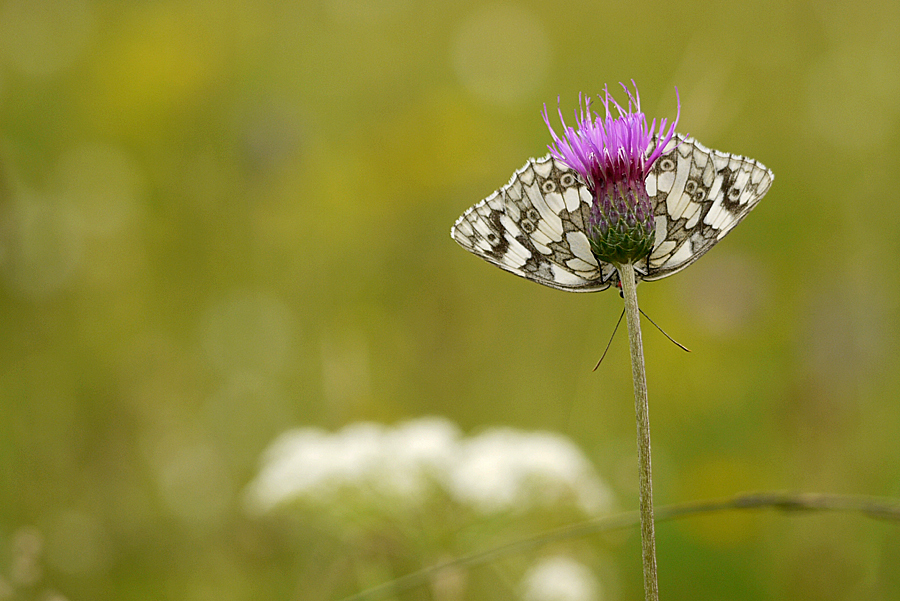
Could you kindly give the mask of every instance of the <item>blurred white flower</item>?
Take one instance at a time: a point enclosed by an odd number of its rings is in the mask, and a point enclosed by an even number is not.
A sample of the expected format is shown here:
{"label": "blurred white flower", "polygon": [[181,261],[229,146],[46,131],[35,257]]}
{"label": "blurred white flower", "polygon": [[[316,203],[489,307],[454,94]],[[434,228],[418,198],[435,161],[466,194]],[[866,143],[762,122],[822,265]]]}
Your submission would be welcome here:
{"label": "blurred white flower", "polygon": [[587,566],[566,556],[552,556],[540,560],[528,570],[522,581],[522,600],[527,601],[599,601],[601,597],[599,583]]}
{"label": "blurred white flower", "polygon": [[263,512],[290,501],[299,500],[330,506],[347,502],[346,492],[352,491],[359,498],[371,497],[405,507],[423,504],[429,493],[441,490],[456,501],[485,513],[548,506],[568,500],[574,502],[585,513],[594,514],[608,507],[611,496],[589,462],[574,444],[562,435],[542,432],[528,433],[507,428],[490,430],[469,439],[464,439],[455,425],[444,418],[432,417],[409,421],[392,427],[371,423],[352,424],[333,434],[317,428],[303,428],[282,434],[265,453],[260,473],[248,488],[247,501],[252,510]]}
{"label": "blurred white flower", "polygon": [[393,429],[374,423],[354,423],[333,434],[317,428],[304,428],[284,433],[264,453],[262,470],[249,487],[248,502],[255,511],[266,511],[280,504],[301,498],[326,504],[349,487],[363,494],[381,494],[416,501],[433,481],[443,481],[457,451],[458,428],[446,419],[425,418],[407,422]]}
{"label": "blurred white flower", "polygon": [[422,495],[429,485],[441,484],[446,481],[455,464],[459,446],[460,430],[451,422],[443,418],[431,417],[408,421],[389,432],[385,439],[385,462],[388,467],[384,483],[396,493],[405,496]]}
{"label": "blurred white flower", "polygon": [[564,436],[547,432],[522,432],[507,427],[487,431],[471,439],[462,447],[459,460],[454,469],[449,484],[451,494],[456,498],[485,512],[500,511],[533,506],[548,506],[572,498],[585,513],[592,514],[608,507],[611,495],[597,476],[591,464],[576,446]]}

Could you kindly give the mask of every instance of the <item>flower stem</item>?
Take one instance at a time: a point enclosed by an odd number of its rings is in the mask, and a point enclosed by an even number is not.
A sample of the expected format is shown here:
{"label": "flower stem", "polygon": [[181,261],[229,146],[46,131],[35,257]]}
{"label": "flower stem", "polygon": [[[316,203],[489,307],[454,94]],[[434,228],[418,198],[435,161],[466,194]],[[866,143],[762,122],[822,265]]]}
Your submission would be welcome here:
{"label": "flower stem", "polygon": [[657,567],[652,494],[651,452],[648,398],[640,324],[640,317],[636,291],[636,285],[633,264],[616,265],[622,287],[631,353],[637,427],[637,439],[639,466],[640,506],[643,566],[645,601],[658,601]]}

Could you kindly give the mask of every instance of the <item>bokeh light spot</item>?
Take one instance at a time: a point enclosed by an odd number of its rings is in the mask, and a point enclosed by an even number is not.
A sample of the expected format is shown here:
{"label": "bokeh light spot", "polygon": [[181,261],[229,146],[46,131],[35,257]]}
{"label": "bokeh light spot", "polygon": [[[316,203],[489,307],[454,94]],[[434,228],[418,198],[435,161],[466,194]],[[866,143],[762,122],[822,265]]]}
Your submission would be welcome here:
{"label": "bokeh light spot", "polygon": [[187,523],[197,526],[206,526],[218,523],[223,517],[234,497],[234,488],[223,459],[217,451],[208,445],[200,445],[190,448],[184,448],[168,457],[166,462],[159,466],[159,484],[162,497],[172,512]]}
{"label": "bokeh light spot", "polygon": [[68,284],[82,262],[83,241],[71,213],[55,199],[26,190],[21,190],[12,202],[0,208],[0,230],[3,234],[0,244],[0,264],[3,276],[9,286],[23,297],[34,299],[44,298],[58,291]]}
{"label": "bokeh light spot", "polygon": [[460,80],[469,91],[487,102],[500,105],[513,105],[527,100],[539,89],[547,75],[550,64],[550,44],[544,27],[532,13],[521,7],[513,5],[488,5],[470,16],[457,33],[453,49],[453,64]]}
{"label": "bokeh light spot", "polygon": [[279,372],[288,360],[293,346],[293,316],[288,306],[279,299],[262,292],[242,291],[232,291],[212,303],[206,311],[201,324],[202,347],[210,363],[224,373],[248,371],[271,374]]}
{"label": "bokeh light spot", "polygon": [[88,235],[114,235],[133,223],[139,216],[145,185],[140,168],[132,158],[120,147],[95,144],[86,144],[72,149],[61,158],[57,167],[57,176],[60,196],[73,210],[73,216],[81,230]]}

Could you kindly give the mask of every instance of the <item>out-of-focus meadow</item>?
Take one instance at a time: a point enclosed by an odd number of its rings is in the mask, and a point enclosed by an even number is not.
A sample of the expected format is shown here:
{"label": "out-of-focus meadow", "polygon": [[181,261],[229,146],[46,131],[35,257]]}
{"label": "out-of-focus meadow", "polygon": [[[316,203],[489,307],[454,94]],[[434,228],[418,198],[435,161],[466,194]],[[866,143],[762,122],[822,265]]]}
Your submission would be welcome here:
{"label": "out-of-focus meadow", "polygon": [[[638,506],[633,405],[626,337],[620,331],[603,365],[592,374],[622,307],[616,293],[569,295],[513,277],[462,251],[447,235],[457,215],[498,187],[550,141],[539,111],[559,98],[568,115],[579,95],[635,78],[648,116],[674,118],[676,85],[683,105],[678,130],[713,148],[754,157],[775,171],[775,185],[757,209],[724,241],[684,273],[639,288],[643,310],[693,352],[686,355],[645,324],[657,504],[761,490],[821,491],[900,497],[900,229],[897,225],[900,113],[900,4],[839,2],[430,3],[419,0],[222,1],[2,0],[0,15],[0,599],[337,599],[439,561],[466,555],[581,519]],[[848,514],[795,515],[762,511],[721,514],[658,525],[660,587],[665,599],[900,599],[900,526]],[[634,529],[505,554],[480,567],[446,572],[393,598],[612,601],[641,598],[640,542]],[[307,455],[278,475],[276,438]],[[477,496],[492,484],[506,486],[507,497]]]}

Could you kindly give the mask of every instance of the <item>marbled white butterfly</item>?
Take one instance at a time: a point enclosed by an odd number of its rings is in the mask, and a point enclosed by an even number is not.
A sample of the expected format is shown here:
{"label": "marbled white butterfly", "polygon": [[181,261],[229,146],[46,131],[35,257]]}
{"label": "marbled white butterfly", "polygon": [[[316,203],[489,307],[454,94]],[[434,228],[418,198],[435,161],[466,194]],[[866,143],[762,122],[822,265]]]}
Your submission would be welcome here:
{"label": "marbled white butterfly", "polygon": [[[599,292],[619,282],[614,265],[595,259],[586,234],[592,198],[584,181],[576,171],[548,155],[542,158],[529,160],[524,167],[514,173],[509,183],[466,211],[451,228],[451,237],[467,250],[509,272],[550,287],[573,292]],[[706,148],[693,139],[675,134],[644,180],[655,214],[655,240],[650,254],[634,264],[638,280],[652,281],[672,275],[694,262],[733,229],[760,201],[772,184],[774,173],[755,160]],[[655,138],[647,150],[648,155],[654,150]]]}

